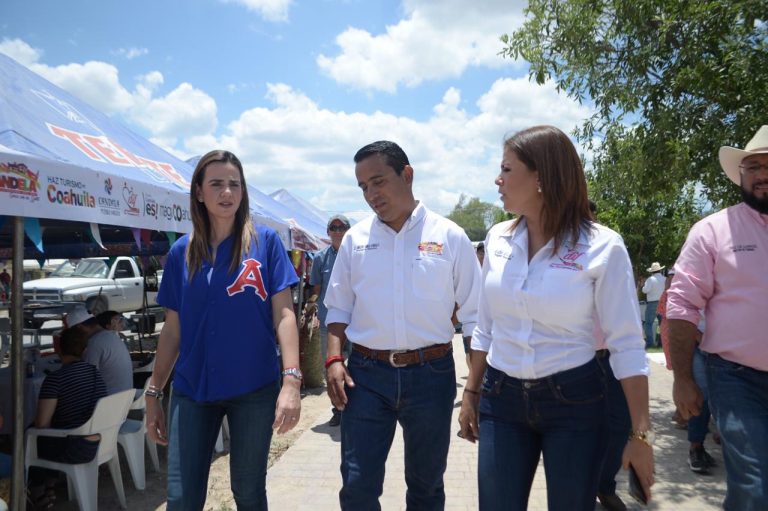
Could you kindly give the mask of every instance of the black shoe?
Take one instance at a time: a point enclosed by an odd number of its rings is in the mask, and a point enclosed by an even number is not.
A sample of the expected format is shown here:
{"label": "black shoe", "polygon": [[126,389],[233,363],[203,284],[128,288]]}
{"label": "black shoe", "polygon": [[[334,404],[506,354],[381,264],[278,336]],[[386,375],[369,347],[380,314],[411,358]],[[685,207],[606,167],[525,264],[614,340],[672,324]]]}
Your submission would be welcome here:
{"label": "black shoe", "polygon": [[329,420],[328,425],[332,427],[336,427],[340,425],[341,419],[341,412],[338,412],[340,411],[334,409],[333,412],[332,418]]}
{"label": "black shoe", "polygon": [[704,454],[705,461],[708,467],[716,467],[717,463],[715,459],[702,447]]}
{"label": "black shoe", "polygon": [[689,458],[688,463],[691,470],[696,473],[704,474],[708,473],[709,466],[707,462],[706,455],[705,457],[706,452],[703,447],[697,447],[689,451]]}
{"label": "black shoe", "polygon": [[619,496],[614,493],[612,494],[604,494],[598,493],[597,497],[602,506],[606,509],[610,511],[625,511],[627,510],[626,506],[620,498]]}

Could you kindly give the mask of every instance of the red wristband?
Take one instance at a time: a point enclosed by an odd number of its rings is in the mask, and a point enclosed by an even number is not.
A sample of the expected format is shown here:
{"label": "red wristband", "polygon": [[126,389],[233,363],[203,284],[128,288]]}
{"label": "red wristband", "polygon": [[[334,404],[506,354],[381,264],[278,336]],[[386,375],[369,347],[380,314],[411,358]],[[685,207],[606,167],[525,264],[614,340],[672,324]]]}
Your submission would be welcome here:
{"label": "red wristband", "polygon": [[328,369],[330,365],[331,365],[336,362],[342,362],[344,361],[344,357],[340,355],[332,355],[327,358],[325,362],[325,369]]}

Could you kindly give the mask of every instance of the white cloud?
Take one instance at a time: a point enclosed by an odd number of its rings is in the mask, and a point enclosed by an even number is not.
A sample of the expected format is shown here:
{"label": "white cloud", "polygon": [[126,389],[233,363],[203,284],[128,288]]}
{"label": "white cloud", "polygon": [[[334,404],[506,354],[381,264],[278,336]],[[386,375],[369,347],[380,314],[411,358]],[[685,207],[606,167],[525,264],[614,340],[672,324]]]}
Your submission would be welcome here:
{"label": "white cloud", "polygon": [[252,11],[256,12],[267,21],[277,22],[288,20],[288,10],[293,0],[219,0],[225,3],[233,3],[241,5]]}
{"label": "white cloud", "polygon": [[477,102],[478,114],[471,115],[461,108],[461,92],[456,87],[447,89],[441,101],[433,107],[433,115],[423,123],[407,117],[380,112],[370,114],[335,111],[322,108],[305,94],[285,84],[269,84],[267,96],[273,105],[247,110],[225,128],[222,136],[187,139],[185,149],[191,154],[201,154],[217,146],[234,151],[244,163],[249,182],[267,192],[283,187],[329,212],[364,212],[368,210],[354,179],[353,155],[361,146],[374,140],[389,139],[398,142],[407,153],[416,172],[415,193],[432,209],[446,214],[455,205],[461,192],[496,203],[496,186],[492,183],[498,171],[504,135],[534,124],[554,124],[568,133],[589,114],[589,110],[558,94],[552,84],[541,86],[522,79],[499,79]]}
{"label": "white cloud", "polygon": [[498,55],[503,46],[499,39],[500,34],[511,32],[522,23],[522,8],[524,3],[518,0],[477,0],[470,3],[463,0],[407,0],[404,4],[406,17],[395,25],[388,26],[384,34],[374,34],[352,26],[337,36],[336,43],[341,51],[336,56],[318,55],[317,63],[321,70],[338,82],[360,89],[377,90],[394,93],[400,85],[413,87],[427,80],[436,80],[460,76],[468,66],[501,67],[512,63]]}
{"label": "white cloud", "polygon": [[42,51],[32,47],[25,42],[19,39],[12,39],[4,38],[0,43],[0,52],[12,58],[24,66],[28,66],[33,63],[38,61],[42,55]]}
{"label": "white cloud", "polygon": [[131,91],[121,84],[118,70],[113,64],[97,61],[51,66],[39,62],[42,52],[17,39],[0,42],[0,51],[14,58],[45,78],[104,113],[121,115],[147,130],[151,139],[158,141],[165,149],[176,145],[180,138],[207,135],[215,131],[217,124],[217,105],[212,97],[187,83],[183,83],[164,95],[158,95],[158,91],[165,81],[160,71],[153,71],[137,78],[135,89]]}
{"label": "white cloud", "polygon": [[115,55],[121,56],[129,60],[148,54],[149,50],[146,48],[129,47],[131,48],[120,48],[111,53]]}

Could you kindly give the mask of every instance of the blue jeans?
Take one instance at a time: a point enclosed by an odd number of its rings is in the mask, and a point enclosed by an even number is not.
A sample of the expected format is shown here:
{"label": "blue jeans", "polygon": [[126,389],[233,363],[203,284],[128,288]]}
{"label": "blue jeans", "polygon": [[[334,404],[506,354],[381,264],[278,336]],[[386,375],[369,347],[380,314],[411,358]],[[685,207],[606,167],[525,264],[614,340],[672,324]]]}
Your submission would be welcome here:
{"label": "blue jeans", "polygon": [[616,379],[609,363],[609,355],[597,358],[605,374],[606,382],[606,398],[608,425],[607,447],[601,470],[598,487],[598,492],[607,495],[616,494],[616,484],[615,477],[621,466],[623,452],[628,440],[631,429],[631,418],[623,389],[619,380]]}
{"label": "blue jeans", "polygon": [[607,443],[606,437],[607,421],[606,416],[605,377],[595,358],[587,364],[536,380],[523,380],[511,377],[489,366],[484,377],[479,408],[480,418],[480,433],[478,467],[479,507],[481,511],[500,510],[509,511],[526,510],[533,478],[542,452],[547,483],[548,506],[550,510],[594,511],[599,474]]}
{"label": "blue jeans", "polygon": [[711,409],[722,439],[722,447],[727,475],[727,492],[723,507],[729,511],[765,511],[768,506],[768,373],[728,361],[715,354],[707,354],[707,378]]}
{"label": "blue jeans", "polygon": [[364,511],[381,509],[378,499],[382,493],[386,461],[398,423],[402,426],[405,452],[406,505],[409,510],[443,510],[445,503],[443,478],[450,440],[450,425],[456,393],[456,376],[452,353],[432,361],[395,369],[388,363],[365,357],[356,351],[352,351],[347,364],[356,387],[346,389],[348,402],[342,414],[341,427],[341,471],[343,486],[339,493],[342,510]]}
{"label": "blue jeans", "polygon": [[703,395],[704,400],[699,415],[690,417],[688,424],[688,441],[692,443],[703,443],[709,431],[709,423],[711,416],[709,404],[709,399],[708,386],[706,380],[706,358],[704,353],[696,346],[692,363],[692,370],[694,381],[700,389]]}
{"label": "blue jeans", "polygon": [[265,485],[268,457],[279,385],[277,381],[256,391],[229,399],[211,402],[197,402],[175,390],[171,404],[168,459],[168,491],[167,510],[203,510],[207,491],[209,471],[216,439],[224,416],[228,419],[230,435],[230,469],[231,487],[238,510],[267,510],[267,503]]}
{"label": "blue jeans", "polygon": [[653,325],[657,314],[658,301],[646,301],[646,306],[643,325],[644,329],[646,348],[651,347],[655,345],[655,338]]}

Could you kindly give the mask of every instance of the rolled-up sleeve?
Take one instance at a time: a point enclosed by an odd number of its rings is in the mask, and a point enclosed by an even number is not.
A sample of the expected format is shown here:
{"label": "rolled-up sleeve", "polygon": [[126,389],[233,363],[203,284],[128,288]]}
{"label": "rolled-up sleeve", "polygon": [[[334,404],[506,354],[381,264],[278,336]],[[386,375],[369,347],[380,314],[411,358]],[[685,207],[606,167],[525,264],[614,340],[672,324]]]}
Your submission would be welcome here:
{"label": "rolled-up sleeve", "polygon": [[699,324],[701,312],[714,293],[714,266],[715,262],[712,247],[712,239],[713,235],[710,226],[699,221],[691,230],[675,264],[675,275],[668,293],[667,304],[667,318],[687,321],[695,325]]}
{"label": "rolled-up sleeve", "polygon": [[610,363],[616,378],[621,379],[638,375],[649,375],[649,369],[645,351],[639,308],[630,259],[623,243],[620,239],[606,248],[607,252],[603,267],[595,282],[595,308],[605,339],[606,344],[611,353]]}
{"label": "rolled-up sleeve", "polygon": [[324,300],[323,302],[328,310],[326,317],[326,326],[333,323],[341,323],[349,326],[351,320],[352,312],[355,302],[355,295],[351,283],[351,252],[352,244],[350,236],[345,236],[339,249],[333,268]]}
{"label": "rolled-up sleeve", "polygon": [[[485,292],[483,292],[482,287],[487,275],[489,262],[486,257],[481,269],[479,285],[480,289],[478,301],[478,305],[477,324],[472,333],[471,348],[479,351],[488,352],[490,348],[492,339],[491,335],[493,322]],[[490,230],[484,242],[484,246],[489,251]]]}
{"label": "rolled-up sleeve", "polygon": [[457,318],[462,324],[463,336],[471,336],[477,324],[478,306],[481,285],[480,270],[475,251],[470,240],[465,234],[461,233],[458,243],[459,246],[453,272],[455,300],[458,305]]}

